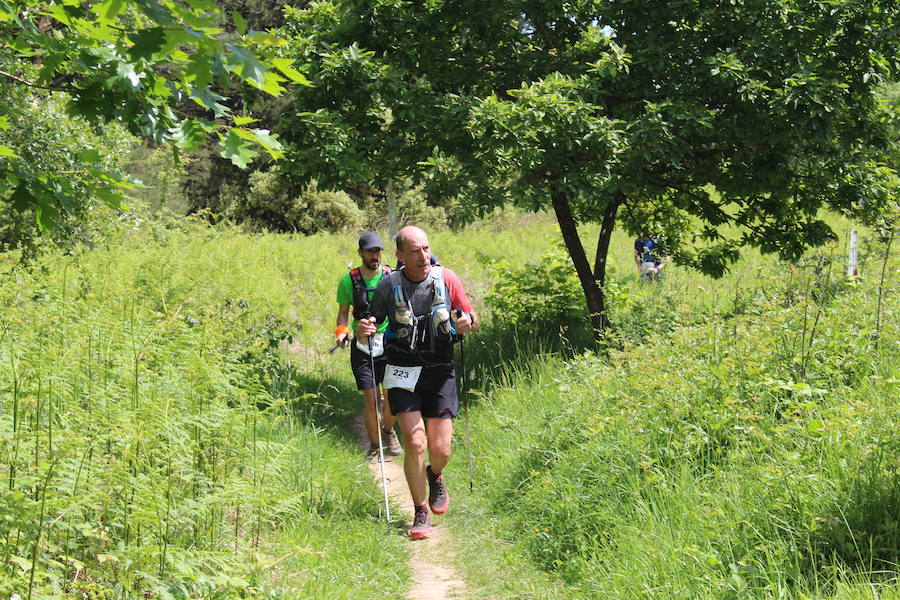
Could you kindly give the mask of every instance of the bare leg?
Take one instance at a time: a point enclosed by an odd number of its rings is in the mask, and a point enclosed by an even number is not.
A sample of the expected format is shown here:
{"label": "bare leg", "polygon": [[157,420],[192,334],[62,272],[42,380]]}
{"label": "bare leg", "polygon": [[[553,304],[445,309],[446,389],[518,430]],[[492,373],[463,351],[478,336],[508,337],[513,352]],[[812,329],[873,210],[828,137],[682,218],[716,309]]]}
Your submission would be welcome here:
{"label": "bare leg", "polygon": [[370,388],[361,391],[363,397],[364,407],[364,418],[366,430],[369,441],[372,446],[378,446],[378,426],[374,402],[374,389]]}
{"label": "bare leg", "polygon": [[379,385],[378,388],[380,395],[379,401],[382,408],[382,424],[384,429],[388,431],[394,430],[393,429],[397,419],[391,412],[389,403],[387,400],[386,394],[383,386]]}
{"label": "bare leg", "polygon": [[428,446],[426,431],[419,411],[411,411],[398,414],[397,418],[405,443],[404,470],[411,495],[415,506],[421,506],[426,500],[425,452]]}
{"label": "bare leg", "polygon": [[449,418],[427,418],[427,442],[429,454],[429,459],[432,470],[435,474],[440,474],[446,465],[450,456],[453,425],[453,420]]}
{"label": "bare leg", "polygon": [[[371,445],[378,445],[378,426],[374,401],[374,390],[371,388],[361,391],[364,403],[364,418],[367,434]],[[383,395],[383,390],[380,385],[378,389],[382,395],[379,401],[382,407],[382,422],[384,430],[390,430],[393,428],[397,418],[391,414],[388,404]]]}

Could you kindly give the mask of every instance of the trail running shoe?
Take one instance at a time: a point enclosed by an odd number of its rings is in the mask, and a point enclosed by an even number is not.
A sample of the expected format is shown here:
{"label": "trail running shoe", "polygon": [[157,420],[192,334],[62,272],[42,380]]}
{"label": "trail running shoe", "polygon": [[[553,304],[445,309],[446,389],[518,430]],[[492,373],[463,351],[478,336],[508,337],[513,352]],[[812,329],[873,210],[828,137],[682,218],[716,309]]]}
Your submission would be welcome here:
{"label": "trail running shoe", "polygon": [[431,511],[435,514],[443,514],[447,509],[449,505],[449,495],[446,489],[443,473],[435,476],[429,464],[426,468],[426,473],[429,485],[429,504]]}
{"label": "trail running shoe", "polygon": [[392,430],[382,430],[382,437],[384,448],[385,455],[395,456],[399,456],[403,451],[396,433]]}
{"label": "trail running shoe", "polygon": [[414,519],[412,527],[409,530],[410,537],[415,540],[427,538],[430,534],[432,529],[428,508],[424,505],[420,506],[416,507]]}
{"label": "trail running shoe", "polygon": [[[370,462],[378,462],[378,444],[372,444],[366,452],[366,460]],[[387,457],[384,458],[387,460]]]}

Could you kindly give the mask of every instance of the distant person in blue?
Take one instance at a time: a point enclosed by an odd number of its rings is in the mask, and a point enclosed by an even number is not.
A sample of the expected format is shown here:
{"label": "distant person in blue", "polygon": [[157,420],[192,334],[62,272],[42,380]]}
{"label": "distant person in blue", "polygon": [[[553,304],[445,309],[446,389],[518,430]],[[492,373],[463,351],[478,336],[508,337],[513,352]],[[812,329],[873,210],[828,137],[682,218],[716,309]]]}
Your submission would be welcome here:
{"label": "distant person in blue", "polygon": [[655,278],[661,273],[665,265],[659,255],[661,248],[656,236],[649,236],[644,232],[635,240],[634,247],[634,259],[637,267],[642,278]]}

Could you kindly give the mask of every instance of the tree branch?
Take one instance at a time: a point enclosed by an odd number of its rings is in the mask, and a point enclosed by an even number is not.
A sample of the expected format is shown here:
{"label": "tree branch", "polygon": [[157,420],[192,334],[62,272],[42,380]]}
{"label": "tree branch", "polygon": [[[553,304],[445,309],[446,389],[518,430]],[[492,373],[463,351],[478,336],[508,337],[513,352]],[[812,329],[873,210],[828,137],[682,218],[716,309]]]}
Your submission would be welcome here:
{"label": "tree branch", "polygon": [[75,88],[69,87],[63,87],[48,85],[43,85],[32,82],[13,74],[2,71],[0,71],[0,76],[5,77],[19,84],[34,88],[43,89],[54,91],[71,92]]}

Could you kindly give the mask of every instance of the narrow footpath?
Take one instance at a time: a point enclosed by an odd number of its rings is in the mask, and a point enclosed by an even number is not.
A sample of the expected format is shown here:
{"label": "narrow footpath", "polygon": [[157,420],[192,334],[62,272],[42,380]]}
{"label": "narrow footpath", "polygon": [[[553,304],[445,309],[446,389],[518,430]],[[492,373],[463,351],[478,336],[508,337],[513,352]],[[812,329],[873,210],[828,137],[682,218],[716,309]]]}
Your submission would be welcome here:
{"label": "narrow footpath", "polygon": [[[407,600],[428,600],[463,599],[467,598],[464,582],[450,563],[459,551],[446,527],[441,524],[441,516],[432,515],[433,532],[428,539],[414,541],[408,538],[413,584],[407,593]],[[401,508],[401,515],[391,515],[395,520],[399,517],[403,518],[405,528],[410,526],[414,511],[413,504],[406,483],[403,468],[403,455],[385,461],[385,475],[389,497]],[[369,448],[369,444],[364,425],[362,413],[353,420],[352,425],[361,451]],[[380,465],[378,461],[368,464],[380,487],[382,485]],[[453,510],[452,497],[454,489],[450,486],[451,502],[449,510]]]}

